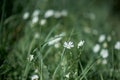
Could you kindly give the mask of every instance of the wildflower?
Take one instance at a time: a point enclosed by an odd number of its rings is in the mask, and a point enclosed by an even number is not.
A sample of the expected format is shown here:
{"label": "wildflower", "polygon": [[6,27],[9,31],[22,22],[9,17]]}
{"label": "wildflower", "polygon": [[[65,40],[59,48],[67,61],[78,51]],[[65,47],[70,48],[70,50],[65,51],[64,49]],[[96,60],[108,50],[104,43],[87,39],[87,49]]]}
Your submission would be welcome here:
{"label": "wildflower", "polygon": [[94,13],[90,13],[89,16],[89,17],[91,20],[95,20],[96,19],[96,15]]}
{"label": "wildflower", "polygon": [[72,49],[70,48],[74,47],[74,45],[72,41],[68,41],[70,42],[64,42],[64,45],[63,46],[68,49]]}
{"label": "wildflower", "polygon": [[102,62],[102,64],[107,64],[107,60],[105,59],[103,59]]}
{"label": "wildflower", "polygon": [[62,10],[61,12],[61,16],[67,16],[68,14],[69,13],[65,10]]}
{"label": "wildflower", "polygon": [[120,50],[120,41],[117,41],[114,47],[115,49]]}
{"label": "wildflower", "polygon": [[100,36],[98,41],[100,42],[103,42],[105,40],[106,36],[103,34],[101,35]]}
{"label": "wildflower", "polygon": [[53,45],[59,42],[62,38],[61,37],[57,37],[59,38],[51,39],[48,43],[49,47],[51,45]]}
{"label": "wildflower", "polygon": [[107,58],[108,56],[108,50],[106,49],[102,49],[100,53],[100,54],[103,58]]}
{"label": "wildflower", "polygon": [[58,11],[57,10],[54,14],[55,19],[56,18],[60,18],[61,17],[61,13]]}
{"label": "wildflower", "polygon": [[104,42],[103,45],[104,48],[107,48],[108,44],[107,46],[107,42]]}
{"label": "wildflower", "polygon": [[40,14],[40,10],[35,10],[32,15],[34,17],[39,15]]}
{"label": "wildflower", "polygon": [[101,45],[97,44],[93,47],[93,52],[96,53],[100,50],[100,46]]}
{"label": "wildflower", "polygon": [[46,18],[48,18],[54,15],[54,11],[53,10],[50,10],[46,11],[46,12],[44,16]]}
{"label": "wildflower", "polygon": [[33,75],[31,78],[31,80],[38,80],[39,79],[38,75]]}
{"label": "wildflower", "polygon": [[28,59],[27,57],[28,61],[32,61],[34,59],[34,55],[29,55]]}
{"label": "wildflower", "polygon": [[42,26],[46,24],[46,19],[41,19],[40,24]]}
{"label": "wildflower", "polygon": [[111,36],[108,36],[107,39],[107,41],[111,41]]}
{"label": "wildflower", "polygon": [[35,37],[34,35],[35,39],[37,39],[39,38],[39,33],[35,33]]}
{"label": "wildflower", "polygon": [[33,17],[32,22],[33,24],[37,23],[39,19],[38,16],[34,16],[36,17]]}
{"label": "wildflower", "polygon": [[29,15],[30,15],[29,12],[25,12],[23,16],[24,21],[25,20],[28,19]]}
{"label": "wildflower", "polygon": [[33,72],[38,73],[38,69],[34,69],[36,70]]}
{"label": "wildflower", "polygon": [[60,43],[56,43],[54,46],[55,48],[59,48],[60,47]]}
{"label": "wildflower", "polygon": [[70,73],[69,71],[69,73],[64,76],[69,79]]}
{"label": "wildflower", "polygon": [[79,48],[83,46],[85,41],[83,40],[81,40],[78,44],[78,48]]}

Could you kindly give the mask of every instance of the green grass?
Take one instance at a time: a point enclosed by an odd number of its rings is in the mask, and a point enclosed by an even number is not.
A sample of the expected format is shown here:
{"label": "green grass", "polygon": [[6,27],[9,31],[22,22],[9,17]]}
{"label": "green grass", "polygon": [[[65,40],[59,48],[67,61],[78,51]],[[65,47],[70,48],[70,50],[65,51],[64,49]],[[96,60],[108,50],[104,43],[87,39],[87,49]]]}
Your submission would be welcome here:
{"label": "green grass", "polygon": [[[38,75],[40,80],[119,80],[120,78],[120,51],[114,48],[116,41],[120,41],[119,34],[119,25],[109,14],[111,7],[111,3],[107,4],[107,2],[102,1],[99,3],[94,0],[91,1],[87,0],[73,1],[65,0],[59,1],[51,0],[38,0],[34,1],[30,0],[27,5],[27,0],[20,4],[24,3],[22,6],[21,12],[11,16],[6,19],[1,19],[0,27],[1,31],[0,38],[0,59],[1,63],[0,68],[0,80],[31,80],[32,75]],[[54,16],[49,18],[45,18],[46,20],[45,25],[40,25],[39,21],[44,19],[45,12],[50,9],[55,11],[59,11],[66,10],[68,14],[59,18],[54,18]],[[33,17],[32,16],[33,12],[37,9],[42,11],[38,17],[40,20],[34,24],[32,22]],[[69,42],[70,41],[74,42],[74,47],[68,49],[63,46],[65,41]],[[100,55],[102,49],[108,49],[108,57],[104,58]],[[100,46],[100,50],[96,53],[93,51],[93,47],[97,44],[101,45]],[[78,50],[77,46],[82,39],[86,42]],[[25,12],[29,12],[30,14],[28,19],[24,20],[23,16]],[[14,8],[13,13],[18,8],[17,4],[19,4],[19,0],[14,2]],[[99,42],[99,37],[103,34],[105,35],[105,39],[103,42]],[[49,42],[59,38],[59,40],[55,43],[49,46]],[[30,61],[28,59],[30,55],[34,55],[34,58]],[[107,63],[103,63],[103,59],[107,61]],[[111,38],[110,42],[108,39],[109,35]],[[35,5],[34,7],[31,5]]]}

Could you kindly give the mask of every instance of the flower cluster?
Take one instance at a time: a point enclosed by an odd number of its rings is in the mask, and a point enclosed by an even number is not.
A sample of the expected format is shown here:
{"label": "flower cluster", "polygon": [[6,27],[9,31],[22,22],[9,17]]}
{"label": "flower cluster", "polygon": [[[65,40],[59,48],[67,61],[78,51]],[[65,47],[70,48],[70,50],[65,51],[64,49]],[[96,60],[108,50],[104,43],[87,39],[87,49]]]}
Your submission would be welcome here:
{"label": "flower cluster", "polygon": [[[63,46],[68,49],[70,49],[74,47],[74,45],[72,41],[67,42],[65,41]],[[81,40],[78,44],[77,48],[79,48],[83,46],[85,41],[83,40]]]}

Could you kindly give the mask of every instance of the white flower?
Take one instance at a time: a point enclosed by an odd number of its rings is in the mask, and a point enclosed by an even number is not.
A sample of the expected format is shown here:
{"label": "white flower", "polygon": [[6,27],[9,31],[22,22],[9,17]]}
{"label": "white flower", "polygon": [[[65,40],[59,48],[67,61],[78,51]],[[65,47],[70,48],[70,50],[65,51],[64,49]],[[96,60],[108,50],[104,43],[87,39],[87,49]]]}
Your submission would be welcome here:
{"label": "white flower", "polygon": [[93,52],[96,53],[100,50],[100,46],[101,45],[97,44],[93,47]]}
{"label": "white flower", "polygon": [[95,20],[96,19],[96,15],[94,13],[90,13],[89,16],[89,17],[91,20]]}
{"label": "white flower", "polygon": [[24,21],[25,20],[28,19],[29,15],[30,15],[29,12],[25,12],[23,16]]}
{"label": "white flower", "polygon": [[38,16],[36,16],[32,18],[32,22],[33,24],[37,23],[39,19]]}
{"label": "white flower", "polygon": [[107,48],[108,45],[107,42],[104,42],[103,44],[103,48]]}
{"label": "white flower", "polygon": [[120,50],[120,41],[117,41],[114,47],[115,49]]}
{"label": "white flower", "polygon": [[111,36],[108,36],[107,38],[107,42],[108,40],[110,43],[111,39]]}
{"label": "white flower", "polygon": [[42,26],[46,24],[46,19],[41,19],[40,24]]}
{"label": "white flower", "polygon": [[54,45],[55,48],[59,48],[60,47],[60,43],[59,42]]}
{"label": "white flower", "polygon": [[60,18],[61,17],[61,13],[58,11],[57,10],[54,14],[55,19],[56,18]]}
{"label": "white flower", "polygon": [[34,55],[29,55],[28,59],[27,57],[28,61],[32,61],[34,59]]}
{"label": "white flower", "polygon": [[74,47],[74,45],[72,41],[68,41],[70,42],[64,42],[64,45],[63,46],[68,49],[72,49],[70,48]]}
{"label": "white flower", "polygon": [[103,59],[102,62],[102,64],[107,64],[107,60],[105,59]]}
{"label": "white flower", "polygon": [[65,10],[62,10],[61,12],[61,16],[67,16],[68,14],[69,13]]}
{"label": "white flower", "polygon": [[104,41],[106,37],[103,33],[102,36],[101,34],[98,41],[100,42],[100,43]]}
{"label": "white flower", "polygon": [[78,43],[78,47],[76,48],[79,48],[84,45],[85,41],[83,40],[82,40]]}
{"label": "white flower", "polygon": [[35,10],[32,15],[34,17],[39,15],[40,14],[40,10]]}
{"label": "white flower", "polygon": [[51,39],[48,43],[49,47],[51,45],[53,45],[59,42],[62,38],[61,37],[57,37],[59,38]]}
{"label": "white flower", "polygon": [[39,38],[39,33],[35,33],[34,38],[37,39]]}
{"label": "white flower", "polygon": [[36,70],[33,72],[38,73],[38,69],[34,69]]}
{"label": "white flower", "polygon": [[53,10],[50,10],[46,11],[46,12],[44,16],[46,18],[48,18],[54,15],[54,11]]}
{"label": "white flower", "polygon": [[33,75],[31,78],[31,80],[38,80],[39,78],[39,76],[37,75]]}
{"label": "white flower", "polygon": [[106,49],[102,49],[100,53],[100,54],[103,58],[107,58],[109,54],[108,55],[108,50]]}
{"label": "white flower", "polygon": [[69,73],[64,76],[69,79],[70,73],[69,71]]}

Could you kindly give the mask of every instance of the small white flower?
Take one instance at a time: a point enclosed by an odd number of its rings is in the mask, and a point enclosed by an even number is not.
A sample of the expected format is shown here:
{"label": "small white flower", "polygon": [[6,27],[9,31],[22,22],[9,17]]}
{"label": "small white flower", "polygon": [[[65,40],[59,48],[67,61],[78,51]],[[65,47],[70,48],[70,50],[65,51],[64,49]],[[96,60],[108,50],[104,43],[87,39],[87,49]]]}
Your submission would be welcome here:
{"label": "small white flower", "polygon": [[55,19],[56,18],[60,18],[61,17],[61,13],[58,11],[57,10],[54,14]]}
{"label": "small white flower", "polygon": [[48,18],[54,15],[54,11],[53,10],[50,10],[46,11],[46,12],[44,16],[46,18]]}
{"label": "small white flower", "polygon": [[41,19],[40,24],[42,26],[44,26],[46,23],[46,19]]}
{"label": "small white flower", "polygon": [[31,80],[38,80],[39,78],[39,76],[37,75],[33,75],[31,78]]}
{"label": "small white flower", "polygon": [[98,41],[100,42],[100,43],[104,41],[106,37],[103,33],[102,36],[101,34]]}
{"label": "small white flower", "polygon": [[32,15],[34,17],[39,15],[40,14],[40,10],[35,10]]}
{"label": "small white flower", "polygon": [[96,15],[94,13],[90,13],[89,16],[89,17],[91,20],[95,20],[96,19]]}
{"label": "small white flower", "polygon": [[59,42],[54,45],[55,48],[59,48],[60,47],[60,43]]}
{"label": "small white flower", "polygon": [[76,48],[79,48],[83,46],[85,42],[86,41],[82,40],[78,43],[78,47]]}
{"label": "small white flower", "polygon": [[105,59],[103,59],[102,62],[102,64],[107,64],[107,60]]}
{"label": "small white flower", "polygon": [[37,39],[39,38],[39,33],[35,33],[34,38]]}
{"label": "small white flower", "polygon": [[62,10],[61,12],[61,16],[67,16],[68,14],[69,13],[65,10]]}
{"label": "small white flower", "polygon": [[103,48],[107,48],[108,45],[107,42],[104,42],[103,44]]}
{"label": "small white flower", "polygon": [[117,41],[114,47],[115,49],[120,50],[120,41]]}
{"label": "small white flower", "polygon": [[64,76],[69,79],[70,73],[69,71],[69,73]]}
{"label": "small white flower", "polygon": [[93,52],[96,53],[100,50],[100,46],[101,45],[97,44],[93,47]]}
{"label": "small white flower", "polygon": [[60,37],[53,39],[48,42],[49,47],[51,45],[53,45],[59,42],[62,38]]}
{"label": "small white flower", "polygon": [[28,19],[30,14],[28,13],[30,12],[25,12],[23,16],[24,21],[25,20]]}
{"label": "small white flower", "polygon": [[111,36],[108,36],[107,38],[107,42],[108,40],[110,43],[111,39]]}
{"label": "small white flower", "polygon": [[34,55],[29,55],[28,59],[27,57],[28,61],[32,61],[34,59]]}
{"label": "small white flower", "polygon": [[70,48],[74,47],[74,45],[72,41],[68,41],[70,42],[64,42],[64,45],[63,46],[68,49],[72,49]]}
{"label": "small white flower", "polygon": [[102,49],[100,53],[100,54],[103,58],[107,58],[109,54],[108,55],[108,50],[106,49]]}
{"label": "small white flower", "polygon": [[33,72],[38,73],[38,69],[34,69],[36,70]]}
{"label": "small white flower", "polygon": [[33,24],[37,23],[39,19],[38,16],[36,16],[32,18],[32,22]]}

